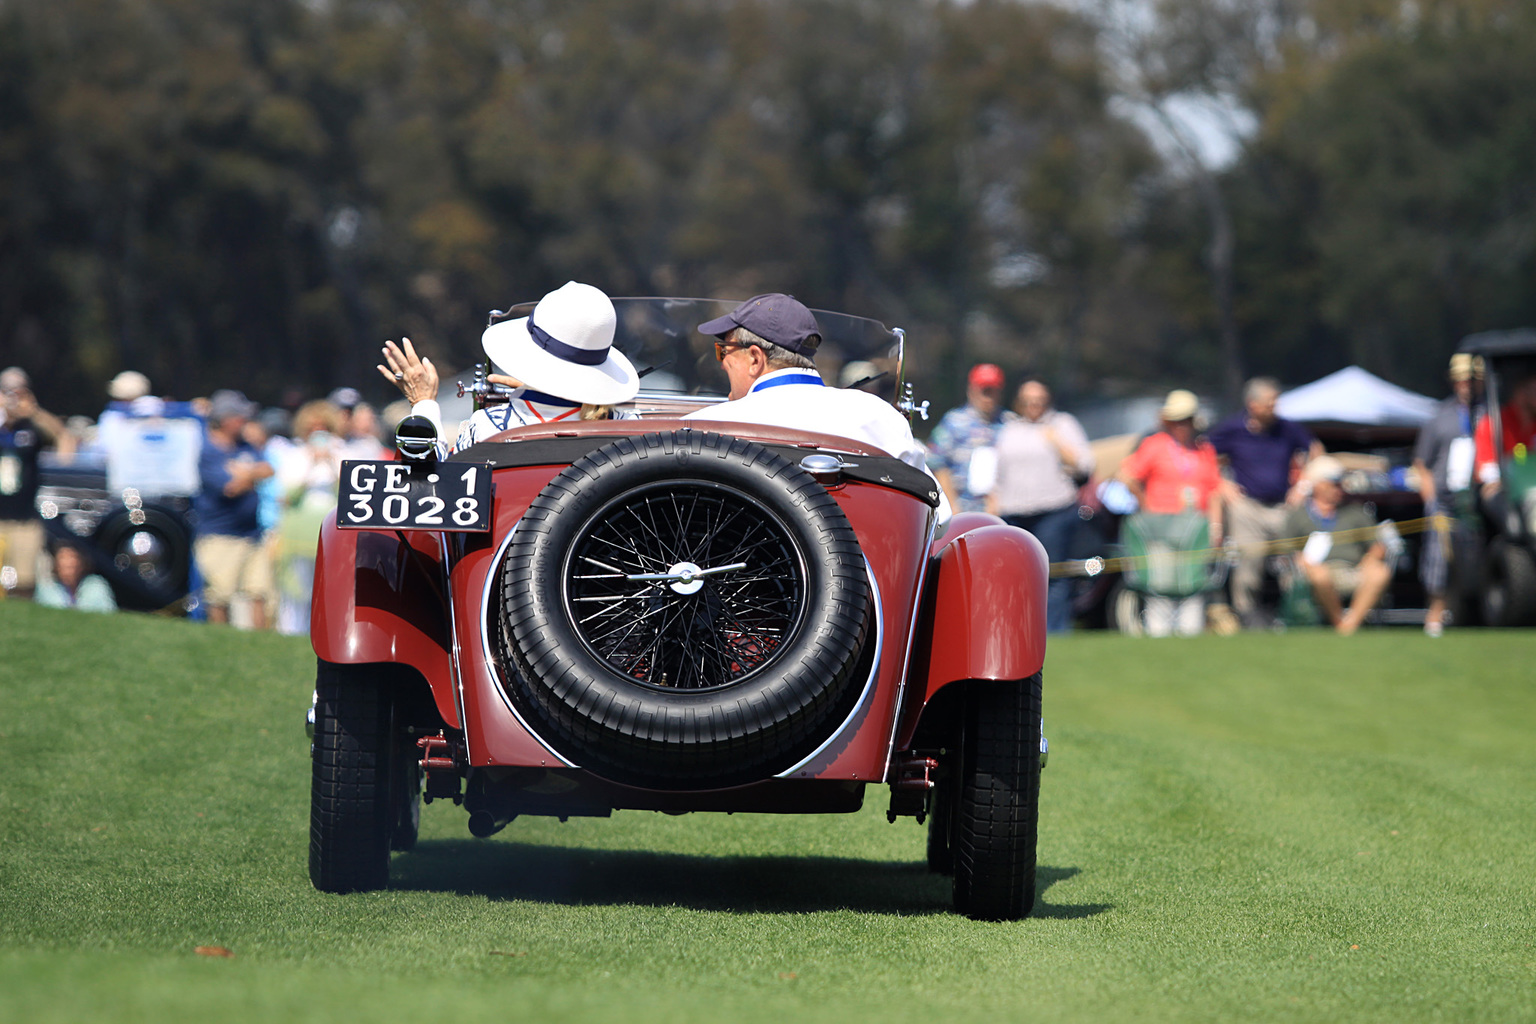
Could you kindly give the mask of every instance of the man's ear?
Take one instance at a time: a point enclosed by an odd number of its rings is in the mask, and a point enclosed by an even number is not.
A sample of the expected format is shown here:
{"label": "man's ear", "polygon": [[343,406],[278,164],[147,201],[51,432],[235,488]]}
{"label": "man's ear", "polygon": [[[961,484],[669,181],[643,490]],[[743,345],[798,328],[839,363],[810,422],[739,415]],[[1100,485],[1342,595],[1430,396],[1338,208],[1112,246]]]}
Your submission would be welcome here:
{"label": "man's ear", "polygon": [[751,373],[754,379],[766,373],[768,369],[768,361],[765,353],[760,346],[752,345],[748,350],[751,363]]}

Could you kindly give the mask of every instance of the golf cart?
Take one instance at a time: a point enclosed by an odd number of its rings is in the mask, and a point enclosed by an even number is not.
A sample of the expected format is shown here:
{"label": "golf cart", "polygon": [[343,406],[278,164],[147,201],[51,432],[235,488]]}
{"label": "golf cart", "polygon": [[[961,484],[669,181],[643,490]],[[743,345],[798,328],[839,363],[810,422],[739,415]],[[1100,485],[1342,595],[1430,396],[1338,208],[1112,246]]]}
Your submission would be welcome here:
{"label": "golf cart", "polygon": [[[1492,433],[1492,450],[1498,454],[1498,489],[1476,493],[1475,508],[1468,511],[1484,538],[1481,560],[1482,574],[1480,594],[1466,595],[1479,603],[1483,624],[1493,627],[1536,626],[1536,455],[1528,450],[1530,439],[1506,438],[1503,418],[1497,413],[1525,382],[1536,376],[1536,328],[1477,333],[1464,339],[1459,350],[1484,358],[1488,418]],[[1475,484],[1480,489],[1486,481]]]}

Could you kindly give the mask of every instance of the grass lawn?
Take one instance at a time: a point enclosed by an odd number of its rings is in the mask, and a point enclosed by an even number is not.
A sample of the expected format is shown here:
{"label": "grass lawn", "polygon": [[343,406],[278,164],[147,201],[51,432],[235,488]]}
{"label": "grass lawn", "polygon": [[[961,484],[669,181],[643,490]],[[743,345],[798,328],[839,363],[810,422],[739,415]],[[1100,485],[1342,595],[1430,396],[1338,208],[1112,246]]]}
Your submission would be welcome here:
{"label": "grass lawn", "polygon": [[[1163,642],[1081,634],[1052,645],[1046,672],[1046,724],[1053,748],[1042,791],[1040,902],[1032,919],[1003,925],[974,923],[948,913],[948,883],[922,869],[922,831],[909,819],[886,825],[884,791],[870,788],[864,812],[852,816],[664,815],[626,810],[607,820],[520,819],[490,842],[470,839],[461,808],[426,807],[420,847],[396,858],[391,891],[342,897],[315,893],[306,876],[309,759],[301,722],[314,677],[308,642],[139,616],[94,617],[5,602],[0,615],[0,1021],[444,1019],[854,1021],[1536,1020],[1536,634],[1375,630],[1348,640],[1321,631]],[[225,946],[233,958],[197,956],[195,946]]]}

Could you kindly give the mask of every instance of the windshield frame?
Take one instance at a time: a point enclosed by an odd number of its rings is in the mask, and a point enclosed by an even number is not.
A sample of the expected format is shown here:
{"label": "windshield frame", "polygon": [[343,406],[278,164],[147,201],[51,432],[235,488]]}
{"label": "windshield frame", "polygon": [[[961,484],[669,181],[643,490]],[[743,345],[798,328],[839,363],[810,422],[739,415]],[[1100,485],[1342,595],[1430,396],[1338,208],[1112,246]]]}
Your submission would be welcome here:
{"label": "windshield frame", "polygon": [[[618,322],[613,345],[642,373],[641,398],[698,400],[704,402],[724,400],[730,385],[714,356],[715,337],[698,333],[698,325],[732,311],[740,301],[689,297],[638,296],[612,298]],[[894,397],[903,378],[905,332],[873,319],[829,310],[811,309],[824,338],[816,354],[817,369],[829,385],[837,386],[844,366],[861,361],[874,364],[880,393]],[[530,315],[537,303],[528,301],[490,312],[487,325]]]}

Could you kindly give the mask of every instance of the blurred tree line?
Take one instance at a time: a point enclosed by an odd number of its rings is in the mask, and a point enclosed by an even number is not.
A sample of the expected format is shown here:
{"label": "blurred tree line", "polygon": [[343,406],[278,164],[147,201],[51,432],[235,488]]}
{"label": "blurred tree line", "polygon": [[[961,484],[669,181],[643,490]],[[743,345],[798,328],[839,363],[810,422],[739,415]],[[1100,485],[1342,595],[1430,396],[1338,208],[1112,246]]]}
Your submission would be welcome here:
{"label": "blurred tree line", "polygon": [[[158,391],[184,397],[234,385],[265,401],[351,382],[382,398],[372,367],[383,339],[407,334],[452,368],[474,360],[485,312],[579,278],[615,294],[748,295],[769,289],[909,328],[915,378],[940,405],[958,399],[963,368],[979,357],[1046,374],[1066,395],[1151,390],[1182,383],[1218,394],[1252,371],[1299,383],[1350,362],[1436,394],[1446,353],[1469,330],[1536,322],[1536,3],[1484,0],[1113,0],[1067,7],[993,0],[269,0],[0,0],[0,361],[28,366],[46,403],[69,412],[98,410],[106,380],[125,367],[148,372]],[[1191,97],[1233,114],[1232,128],[1179,120]],[[1214,126],[1235,147],[1232,159],[1211,161],[1197,143]]]}

